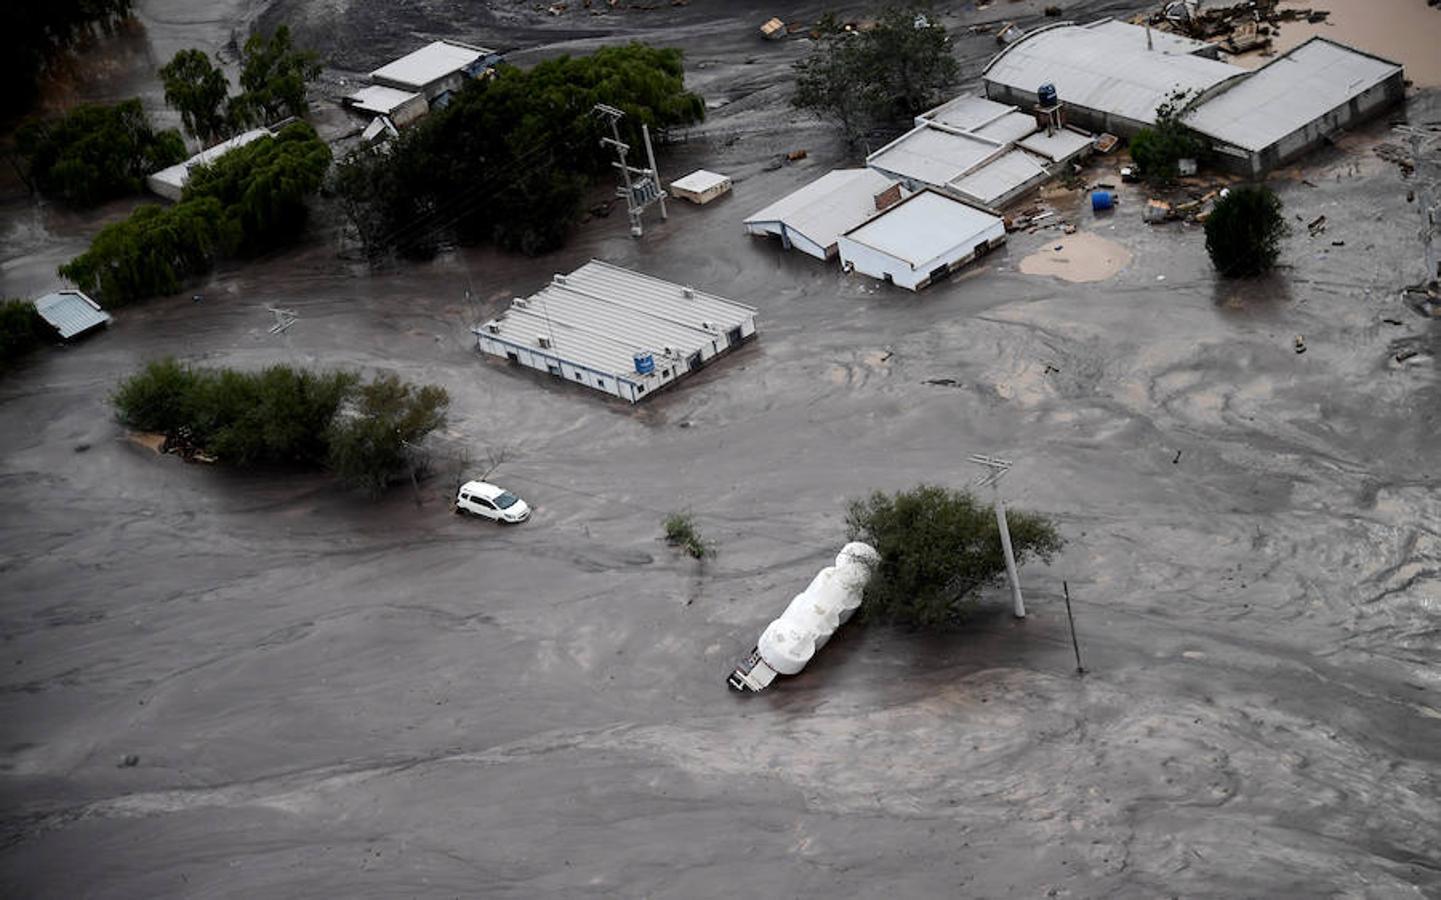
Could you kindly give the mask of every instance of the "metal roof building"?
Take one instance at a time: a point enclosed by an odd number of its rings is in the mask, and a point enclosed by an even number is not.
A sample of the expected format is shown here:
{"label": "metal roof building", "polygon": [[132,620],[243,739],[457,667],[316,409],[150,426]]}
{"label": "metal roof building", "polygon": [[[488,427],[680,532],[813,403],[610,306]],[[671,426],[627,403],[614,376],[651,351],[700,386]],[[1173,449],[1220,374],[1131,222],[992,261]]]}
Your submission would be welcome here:
{"label": "metal roof building", "polygon": [[943,187],[960,178],[980,165],[1002,154],[1006,148],[1004,143],[928,123],[912,129],[867,157],[867,165],[914,188],[924,185]]}
{"label": "metal roof building", "polygon": [[839,252],[844,267],[913,290],[918,290],[972,261],[1005,241],[1004,223],[1001,218],[928,188],[900,202],[839,238]]}
{"label": "metal roof building", "polygon": [[94,301],[79,290],[60,290],[45,295],[34,301],[35,310],[46,322],[56,329],[62,339],[69,339],[97,327],[109,324],[113,318]]}
{"label": "metal roof building", "polygon": [[1040,158],[1018,149],[1012,149],[987,164],[956,180],[949,186],[957,193],[993,209],[1003,206],[1049,179],[1051,175]]}
{"label": "metal roof building", "polygon": [[1215,150],[1235,160],[1248,173],[1257,174],[1299,156],[1339,129],[1364,119],[1404,98],[1403,66],[1321,37],[1314,37],[1252,72],[1222,84],[1197,100],[1185,124],[1211,139]]}
{"label": "metal roof building", "polygon": [[258,128],[241,134],[219,143],[196,154],[187,160],[147,176],[146,187],[158,195],[174,201],[180,200],[191,170],[197,166],[211,163],[227,152],[272,134],[268,129]]}
{"label": "metal roof building", "polygon": [[671,384],[756,334],[755,308],[594,259],[568,275],[555,275],[551,283],[528,298],[516,298],[506,312],[473,330],[480,351],[634,403]]}
{"label": "metal roof building", "polygon": [[344,101],[345,105],[360,112],[376,116],[386,116],[397,126],[403,126],[425,115],[429,110],[429,105],[424,94],[380,85],[369,85],[347,96]]}
{"label": "metal roof building", "polygon": [[787,250],[793,247],[824,261],[837,253],[837,239],[843,233],[877,215],[888,191],[899,187],[894,180],[872,169],[841,169],[832,171],[746,218],[743,223],[749,234],[779,236]]}
{"label": "metal roof building", "polygon": [[467,79],[476,77],[500,60],[500,55],[497,51],[449,40],[437,40],[370,73],[370,79],[374,84],[421,94],[433,105],[443,95],[460,87]]}

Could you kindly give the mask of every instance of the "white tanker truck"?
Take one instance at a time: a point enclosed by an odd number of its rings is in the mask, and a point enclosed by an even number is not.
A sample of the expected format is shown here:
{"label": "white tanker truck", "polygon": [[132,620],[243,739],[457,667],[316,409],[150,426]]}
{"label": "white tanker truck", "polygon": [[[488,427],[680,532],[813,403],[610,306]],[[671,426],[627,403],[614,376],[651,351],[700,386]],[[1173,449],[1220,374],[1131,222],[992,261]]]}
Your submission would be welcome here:
{"label": "white tanker truck", "polygon": [[865,543],[851,542],[843,547],[834,564],[821,570],[804,591],[796,596],[781,615],[766,627],[748,658],[735,669],[728,679],[729,686],[736,691],[760,691],[769,685],[777,674],[792,675],[799,673],[819,649],[824,646],[838,627],[846,622],[861,604],[863,591],[880,557],[875,549]]}

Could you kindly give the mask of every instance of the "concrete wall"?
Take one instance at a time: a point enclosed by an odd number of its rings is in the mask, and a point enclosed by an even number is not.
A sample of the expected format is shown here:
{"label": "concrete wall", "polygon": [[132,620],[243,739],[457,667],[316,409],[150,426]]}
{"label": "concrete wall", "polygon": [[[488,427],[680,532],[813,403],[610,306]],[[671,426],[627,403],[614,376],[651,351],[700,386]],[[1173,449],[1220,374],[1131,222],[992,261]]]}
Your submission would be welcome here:
{"label": "concrete wall", "polygon": [[973,261],[986,252],[1005,242],[1004,224],[998,221],[984,231],[953,246],[935,258],[913,268],[909,263],[845,236],[840,237],[838,244],[843,267],[915,291],[927,286],[936,278],[943,277]]}

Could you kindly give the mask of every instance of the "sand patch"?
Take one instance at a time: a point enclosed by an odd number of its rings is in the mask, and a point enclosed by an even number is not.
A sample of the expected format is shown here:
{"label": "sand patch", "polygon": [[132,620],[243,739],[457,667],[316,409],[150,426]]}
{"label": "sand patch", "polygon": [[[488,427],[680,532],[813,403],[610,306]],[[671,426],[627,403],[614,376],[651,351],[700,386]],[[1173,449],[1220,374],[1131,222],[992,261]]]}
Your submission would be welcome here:
{"label": "sand patch", "polygon": [[1077,232],[1059,238],[1042,249],[1023,258],[1019,266],[1020,272],[1030,275],[1048,275],[1072,282],[1094,282],[1110,278],[1127,266],[1132,261],[1132,254],[1124,246],[1089,232]]}

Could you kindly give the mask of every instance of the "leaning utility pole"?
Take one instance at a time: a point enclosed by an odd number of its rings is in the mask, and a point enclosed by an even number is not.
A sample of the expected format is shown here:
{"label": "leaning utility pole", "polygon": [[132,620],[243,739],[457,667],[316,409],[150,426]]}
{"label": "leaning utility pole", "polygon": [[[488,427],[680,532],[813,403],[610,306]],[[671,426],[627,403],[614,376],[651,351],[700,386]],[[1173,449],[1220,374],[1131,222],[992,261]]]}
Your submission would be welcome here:
{"label": "leaning utility pole", "polygon": [[986,455],[974,454],[969,457],[969,461],[987,468],[987,473],[979,478],[974,483],[976,487],[990,486],[994,489],[995,509],[1005,563],[1014,603],[1014,615],[1018,618],[1025,618],[1026,614],[1007,522],[1005,506],[999,488],[999,483],[1012,465],[1012,461]]}
{"label": "leaning utility pole", "polygon": [[659,204],[662,220],[668,219],[664,202],[666,194],[661,188],[647,126],[642,125],[642,132],[649,168],[638,168],[628,165],[626,159],[631,147],[620,139],[618,122],[624,115],[623,110],[597,102],[592,111],[608,119],[613,137],[601,139],[601,145],[615,147],[619,160],[612,164],[620,171],[623,185],[617,188],[617,195],[626,201],[631,233],[636,239],[643,235],[642,213],[653,204]]}

